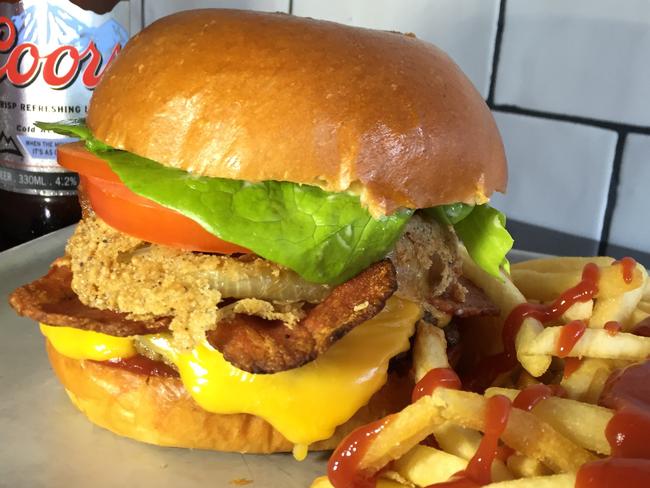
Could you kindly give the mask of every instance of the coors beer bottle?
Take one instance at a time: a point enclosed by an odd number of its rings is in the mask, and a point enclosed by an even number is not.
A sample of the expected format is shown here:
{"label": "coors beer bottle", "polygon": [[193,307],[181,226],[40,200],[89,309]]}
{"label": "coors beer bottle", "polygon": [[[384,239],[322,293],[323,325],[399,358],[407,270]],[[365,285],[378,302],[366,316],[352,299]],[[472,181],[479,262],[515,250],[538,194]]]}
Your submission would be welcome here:
{"label": "coors beer bottle", "polygon": [[141,28],[140,1],[96,0],[21,0],[10,2],[0,2],[0,250],[21,243],[75,222],[80,218],[80,209],[75,195],[79,178],[56,164],[56,145],[72,140],[34,127],[35,121],[54,121],[85,117],[88,101],[104,70],[132,34]]}

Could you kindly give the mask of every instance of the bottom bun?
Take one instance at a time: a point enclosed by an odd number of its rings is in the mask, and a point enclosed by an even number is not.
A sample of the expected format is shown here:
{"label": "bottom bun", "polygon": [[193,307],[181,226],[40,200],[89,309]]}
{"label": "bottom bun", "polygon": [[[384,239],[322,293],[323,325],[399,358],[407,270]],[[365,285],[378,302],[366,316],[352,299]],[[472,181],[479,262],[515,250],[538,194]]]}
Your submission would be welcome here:
{"label": "bottom bun", "polygon": [[[60,354],[46,341],[47,352],[52,366],[74,405],[94,423],[119,435],[155,445],[248,453],[290,452],[294,445],[262,418],[249,414],[216,414],[205,411],[190,396],[179,378],[147,375],[92,361],[71,359]],[[332,449],[354,428],[402,409],[409,403],[412,383],[408,377],[391,373],[386,384],[347,422],[337,428],[333,437],[311,445],[309,450],[323,450]]]}

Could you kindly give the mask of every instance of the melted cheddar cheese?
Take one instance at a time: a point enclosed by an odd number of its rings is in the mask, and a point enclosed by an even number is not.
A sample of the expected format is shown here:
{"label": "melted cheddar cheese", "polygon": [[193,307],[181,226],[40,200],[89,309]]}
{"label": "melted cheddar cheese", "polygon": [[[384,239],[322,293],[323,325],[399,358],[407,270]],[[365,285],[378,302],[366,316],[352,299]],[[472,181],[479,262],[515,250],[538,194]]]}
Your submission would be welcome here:
{"label": "melted cheddar cheese", "polygon": [[[304,457],[308,444],[330,437],[337,426],[347,421],[386,382],[389,359],[409,348],[409,339],[420,316],[420,309],[416,304],[393,297],[379,315],[355,328],[315,360],[299,368],[272,374],[252,374],[238,369],[226,361],[220,353],[206,342],[189,352],[184,352],[174,349],[170,334],[156,334],[131,338],[159,354],[178,368],[184,385],[199,405],[208,411],[221,414],[248,413],[264,418],[296,446],[297,457]],[[86,352],[93,352],[106,336],[99,334],[90,339],[81,340],[77,349],[77,337],[56,334],[46,327],[44,333],[58,352],[81,360]],[[115,350],[124,338],[109,338],[105,344],[107,350]],[[87,345],[97,339],[95,349]],[[76,331],[80,334],[90,334],[85,331]]]}
{"label": "melted cheddar cheese", "polygon": [[40,323],[40,329],[42,333],[50,342],[56,351],[67,357],[80,360],[85,359],[100,361],[112,359],[131,357],[137,354],[134,344],[133,337],[116,337],[96,332],[68,327],[50,326]]}

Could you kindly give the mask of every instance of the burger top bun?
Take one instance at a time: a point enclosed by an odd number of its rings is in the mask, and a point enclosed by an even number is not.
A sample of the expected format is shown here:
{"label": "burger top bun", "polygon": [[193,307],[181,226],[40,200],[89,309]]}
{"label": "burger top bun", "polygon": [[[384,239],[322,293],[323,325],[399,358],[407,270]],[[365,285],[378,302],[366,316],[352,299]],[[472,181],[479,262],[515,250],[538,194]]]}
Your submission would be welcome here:
{"label": "burger top bun", "polygon": [[110,145],[198,175],[253,181],[282,180],[318,186],[329,191],[358,193],[374,215],[389,213],[399,207],[422,208],[454,202],[483,203],[494,190],[505,190],[507,174],[503,145],[491,113],[478,92],[453,61],[439,49],[410,35],[365,29],[287,15],[234,10],[213,9],[182,12],[156,21],[133,38],[109,67],[91,100],[87,122],[96,138]]}

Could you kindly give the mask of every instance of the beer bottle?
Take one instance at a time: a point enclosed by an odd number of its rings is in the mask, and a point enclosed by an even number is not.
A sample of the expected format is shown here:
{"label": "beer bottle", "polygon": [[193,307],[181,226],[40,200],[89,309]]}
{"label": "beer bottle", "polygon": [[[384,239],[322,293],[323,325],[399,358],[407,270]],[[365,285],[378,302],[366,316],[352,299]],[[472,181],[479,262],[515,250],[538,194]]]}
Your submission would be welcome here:
{"label": "beer bottle", "polygon": [[56,145],[74,140],[46,132],[34,126],[35,121],[56,121],[85,117],[89,98],[106,67],[130,37],[141,28],[140,2],[132,0],[16,0],[0,2],[0,251],[78,221],[81,215],[76,193],[79,177],[56,164]]}

